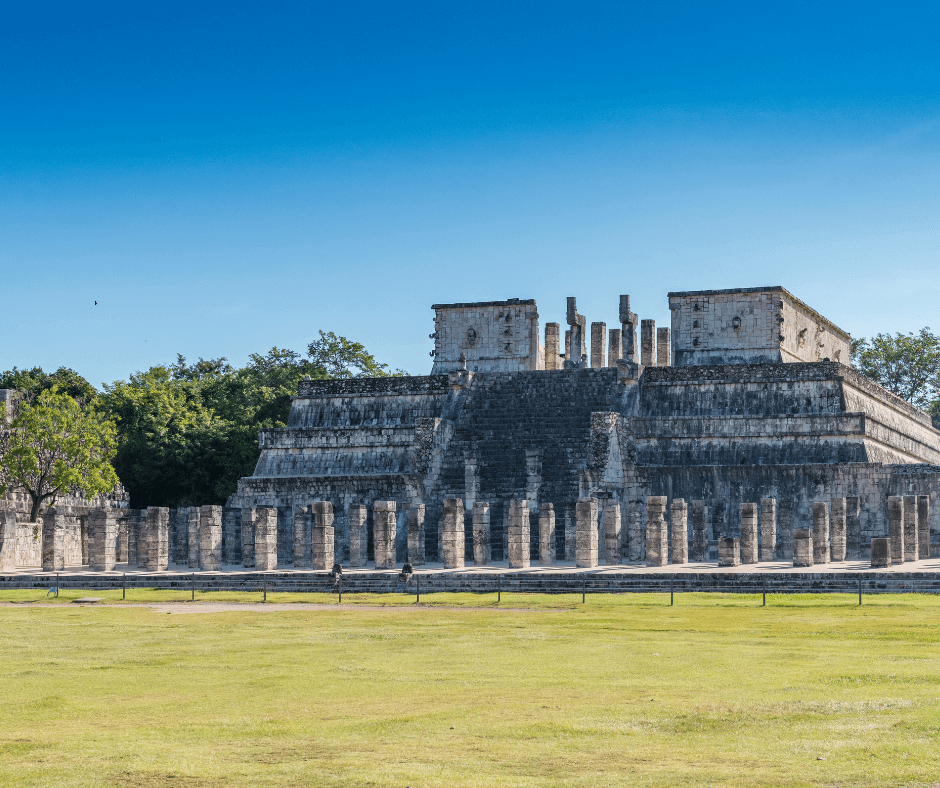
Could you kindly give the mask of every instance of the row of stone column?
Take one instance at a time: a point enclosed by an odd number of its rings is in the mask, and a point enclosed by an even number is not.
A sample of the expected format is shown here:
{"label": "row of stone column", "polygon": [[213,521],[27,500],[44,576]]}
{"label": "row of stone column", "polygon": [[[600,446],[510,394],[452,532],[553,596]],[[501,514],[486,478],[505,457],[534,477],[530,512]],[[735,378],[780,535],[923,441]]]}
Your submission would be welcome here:
{"label": "row of stone column", "polygon": [[909,495],[907,496],[890,496],[887,501],[888,511],[888,537],[872,539],[871,560],[873,567],[885,567],[929,557],[929,495]]}

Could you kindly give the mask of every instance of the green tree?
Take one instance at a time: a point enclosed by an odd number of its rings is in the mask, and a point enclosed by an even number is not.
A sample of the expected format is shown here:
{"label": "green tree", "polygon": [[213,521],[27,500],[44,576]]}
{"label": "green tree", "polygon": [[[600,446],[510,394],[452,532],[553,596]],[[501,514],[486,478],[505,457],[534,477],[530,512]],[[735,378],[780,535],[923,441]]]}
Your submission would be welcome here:
{"label": "green tree", "polygon": [[925,327],[916,334],[879,334],[870,340],[864,338],[852,341],[852,361],[859,371],[888,390],[914,405],[937,414],[940,391],[940,338]]}
{"label": "green tree", "polygon": [[114,456],[117,442],[115,425],[89,405],[82,406],[76,399],[53,386],[35,395],[23,393],[13,401],[10,424],[0,427],[0,496],[11,490],[22,490],[31,497],[30,521],[35,523],[44,502],[54,503],[57,496],[62,493],[91,497],[114,490],[119,479],[110,461]]}
{"label": "green tree", "polygon": [[75,399],[81,404],[92,404],[96,399],[99,393],[88,381],[72,369],[61,367],[53,373],[46,373],[39,367],[35,367],[30,370],[20,370],[15,367],[0,374],[0,389],[15,389],[21,392],[29,392],[36,396],[41,392],[56,388],[59,393],[65,394]]}

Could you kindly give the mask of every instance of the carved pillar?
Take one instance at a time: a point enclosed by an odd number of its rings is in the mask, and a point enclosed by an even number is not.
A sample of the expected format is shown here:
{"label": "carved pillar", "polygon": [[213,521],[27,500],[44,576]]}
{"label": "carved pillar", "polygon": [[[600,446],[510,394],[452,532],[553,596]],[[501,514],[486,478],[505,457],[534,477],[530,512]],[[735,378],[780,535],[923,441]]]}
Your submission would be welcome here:
{"label": "carved pillar", "polygon": [[617,367],[617,361],[623,357],[622,342],[622,329],[610,329],[609,333],[607,367]]}
{"label": "carved pillar", "polygon": [[665,367],[671,366],[671,351],[670,328],[666,327],[657,328],[657,341],[656,345],[657,351],[657,357],[656,366]]}
{"label": "carved pillar", "polygon": [[[148,549],[148,570],[153,571],[167,571],[169,558],[169,509],[165,507],[149,507],[147,511]],[[221,507],[217,507],[219,511],[220,522],[219,526],[221,539]]]}
{"label": "carved pillar", "polygon": [[560,368],[560,350],[559,346],[560,330],[560,323],[551,322],[545,324],[545,344],[544,348],[545,358],[545,370],[555,370]]}
{"label": "carved pillar", "polygon": [[859,560],[861,557],[860,544],[861,540],[860,525],[860,496],[846,496],[846,560]]}
{"label": "carved pillar", "polygon": [[630,310],[630,295],[620,295],[619,317],[621,324],[622,358],[631,363],[635,364],[639,363],[637,328],[639,320],[637,315]]}
{"label": "carved pillar", "polygon": [[489,502],[475,501],[472,510],[472,527],[474,564],[478,566],[487,565],[491,563],[490,520],[490,506]]}
{"label": "carved pillar", "polygon": [[688,564],[688,509],[685,499],[677,498],[672,501],[670,509],[671,530],[670,547],[670,563],[677,564]]}
{"label": "carved pillar", "polygon": [[591,362],[590,366],[593,368],[599,368],[605,366],[605,355],[606,323],[602,322],[592,322],[591,327]]}
{"label": "carved pillar", "polygon": [[667,503],[667,496],[651,496],[647,499],[646,546],[646,565],[660,567],[668,565],[668,554],[667,531],[664,514]]}
{"label": "carved pillar", "polygon": [[312,544],[311,533],[312,521],[309,506],[295,505],[292,512],[292,541],[293,547],[292,552],[293,564],[294,568],[310,568],[312,564]]}
{"label": "carved pillar", "polygon": [[655,320],[649,319],[641,320],[641,362],[644,367],[656,366],[656,353]]}
{"label": "carved pillar", "polygon": [[598,512],[598,502],[596,498],[579,498],[576,504],[576,566],[589,568],[598,566],[598,530],[597,526]]}
{"label": "carved pillar", "polygon": [[407,536],[408,551],[407,560],[412,566],[420,566],[425,564],[425,539],[424,534],[425,504],[413,505],[408,511],[407,516],[408,529]]}
{"label": "carved pillar", "polygon": [[442,515],[442,558],[445,569],[463,568],[465,564],[465,543],[464,516],[465,510],[463,500],[458,498],[452,498],[443,500]]}
{"label": "carved pillar", "polygon": [[793,567],[812,567],[814,564],[814,542],[812,532],[808,529],[797,529],[793,534],[792,542],[793,558]]}
{"label": "carved pillar", "polygon": [[756,503],[740,503],[740,510],[741,540],[740,542],[741,564],[754,564],[758,562],[758,508]]}
{"label": "carved pillar", "polygon": [[277,508],[271,507],[255,508],[253,525],[254,539],[253,548],[255,569],[262,571],[270,571],[275,569],[277,565],[277,532],[278,512]]}
{"label": "carved pillar", "polygon": [[509,504],[508,541],[508,559],[510,568],[528,568],[530,564],[530,528],[529,505],[528,500],[511,500]]}
{"label": "carved pillar", "polygon": [[65,569],[65,517],[52,507],[48,507],[42,515],[42,571],[60,571]]}
{"label": "carved pillar", "polygon": [[707,533],[708,521],[708,511],[704,500],[692,500],[692,530],[693,534],[692,553],[692,562],[704,562],[708,560],[708,537]]}
{"label": "carved pillar", "polygon": [[846,498],[832,498],[831,503],[830,532],[830,557],[832,562],[840,562],[845,561],[846,551]]}
{"label": "carved pillar", "polygon": [[830,562],[829,525],[829,513],[828,504],[824,502],[813,502],[813,554],[814,564],[826,564]]}
{"label": "carved pillar", "polygon": [[393,569],[396,563],[395,546],[397,527],[395,501],[375,501],[373,512],[373,537],[376,569]]}
{"label": "carved pillar", "polygon": [[586,323],[585,317],[577,313],[576,298],[568,296],[567,303],[567,321],[570,326],[570,353],[566,356],[565,368],[572,369],[578,369],[586,366],[584,357],[585,353],[584,346],[585,339],[584,334]]}
{"label": "carved pillar", "polygon": [[[334,563],[335,553],[334,515],[332,503],[328,501],[316,501],[310,508],[312,521],[311,526],[311,553],[313,569],[321,571],[330,571]],[[394,539],[391,540],[392,562],[394,566]]]}
{"label": "carved pillar", "polygon": [[775,560],[775,554],[777,535],[776,498],[762,498],[760,502],[760,535],[759,562],[769,562]]}
{"label": "carved pillar", "polygon": [[540,563],[543,565],[551,565],[555,563],[555,520],[554,507],[552,503],[541,503],[539,509],[539,549]]}
{"label": "carved pillar", "polygon": [[116,563],[116,552],[117,520],[112,509],[92,509],[89,515],[89,567],[91,571],[112,571]]}
{"label": "carved pillar", "polygon": [[917,496],[914,495],[904,496],[904,553],[905,561],[919,561],[918,518]]}
{"label": "carved pillar", "polygon": [[930,495],[917,495],[918,519],[919,556],[922,560],[930,557],[930,536],[929,517]]}
{"label": "carved pillar", "polygon": [[241,509],[241,548],[242,566],[245,568],[253,568],[255,565],[255,526],[257,515],[257,509],[252,507]]}
{"label": "carved pillar", "polygon": [[363,567],[367,565],[368,555],[368,541],[367,530],[368,510],[366,506],[361,504],[352,504],[349,510],[350,534],[350,567]]}
{"label": "carved pillar", "polygon": [[620,565],[620,547],[622,523],[621,518],[621,508],[620,501],[609,499],[604,502],[603,515],[603,530],[605,545],[605,565]]}
{"label": "carved pillar", "polygon": [[900,496],[888,496],[888,527],[892,564],[901,564],[905,562],[904,525],[904,499]]}

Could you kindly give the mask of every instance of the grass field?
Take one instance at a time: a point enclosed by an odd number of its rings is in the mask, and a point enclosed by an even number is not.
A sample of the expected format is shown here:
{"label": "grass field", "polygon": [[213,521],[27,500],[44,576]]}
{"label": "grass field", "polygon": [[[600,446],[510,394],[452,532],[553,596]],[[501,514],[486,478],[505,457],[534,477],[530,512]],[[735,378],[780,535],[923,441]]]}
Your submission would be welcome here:
{"label": "grass field", "polygon": [[[852,596],[771,596],[762,608],[761,597],[684,594],[669,608],[667,595],[630,595],[562,596],[496,595],[434,594],[415,607],[413,597],[347,595],[339,608],[334,596],[270,594],[267,601],[329,602],[334,609],[167,614],[166,609],[121,605],[119,592],[94,592],[115,601],[89,608],[69,603],[80,592],[65,592],[57,601],[0,606],[0,784],[35,786],[575,786],[940,785],[940,598],[909,595],[866,597],[862,608]],[[128,591],[128,602],[184,600],[187,592]],[[199,601],[259,601],[260,594],[196,593]],[[0,592],[0,602],[45,602],[45,592]]]}

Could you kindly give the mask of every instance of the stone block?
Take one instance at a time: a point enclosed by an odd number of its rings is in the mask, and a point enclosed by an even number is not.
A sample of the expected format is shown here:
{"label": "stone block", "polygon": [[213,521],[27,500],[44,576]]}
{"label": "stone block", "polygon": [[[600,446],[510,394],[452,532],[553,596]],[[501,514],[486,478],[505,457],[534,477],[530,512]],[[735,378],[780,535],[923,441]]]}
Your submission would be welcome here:
{"label": "stone block", "polygon": [[414,566],[420,566],[425,564],[425,504],[418,504],[410,507],[407,514],[407,562]]}
{"label": "stone block", "polygon": [[[328,501],[317,501],[312,504],[310,508],[312,520],[311,537],[311,552],[313,569],[321,571],[330,571],[334,563],[335,549],[334,516],[332,503]],[[392,559],[392,566],[394,566],[394,555],[395,543],[393,538],[391,543]]]}
{"label": "stone block", "polygon": [[90,510],[89,517],[89,567],[91,571],[112,571],[116,564],[117,521],[113,510],[102,508]]}
{"label": "stone block", "polygon": [[579,498],[576,504],[576,533],[575,543],[576,564],[579,567],[589,568],[598,566],[598,500],[594,498]]}
{"label": "stone block", "polygon": [[760,535],[759,562],[770,562],[775,561],[777,537],[777,511],[775,498],[762,498],[760,502],[759,523]]}
{"label": "stone block", "polygon": [[149,571],[164,571],[168,570],[169,554],[169,510],[165,507],[148,507],[147,512],[147,519],[146,524],[148,536],[147,541],[147,567]]}
{"label": "stone block", "polygon": [[846,513],[846,498],[832,498],[831,503],[830,532],[830,557],[833,562],[840,562],[845,561],[846,553],[847,520]]}
{"label": "stone block", "polygon": [[720,567],[732,567],[741,565],[740,544],[739,538],[724,537],[718,538],[718,562]]}
{"label": "stone block", "polygon": [[246,568],[253,568],[255,564],[255,525],[257,514],[257,509],[252,507],[241,509],[241,535],[242,547],[241,551],[242,561],[242,566]]}
{"label": "stone block", "polygon": [[656,341],[657,357],[656,366],[661,367],[667,367],[671,366],[671,352],[670,327],[662,327],[657,329],[657,343]]}
{"label": "stone block", "polygon": [[576,561],[576,540],[577,526],[576,503],[566,503],[564,509],[564,561]]}
{"label": "stone block", "polygon": [[740,527],[741,531],[740,546],[742,564],[757,564],[759,557],[758,512],[758,506],[754,503],[740,503]]}
{"label": "stone block", "polygon": [[606,324],[603,322],[592,322],[591,327],[591,361],[590,366],[593,368],[605,367],[605,360]]}
{"label": "stone block", "polygon": [[510,568],[528,568],[530,564],[530,528],[529,501],[524,500],[511,500],[509,504],[508,539],[508,559]]}
{"label": "stone block", "polygon": [[859,560],[861,557],[861,534],[860,511],[860,496],[846,496],[846,560]]}
{"label": "stone block", "polygon": [[490,503],[481,501],[475,501],[472,508],[472,531],[474,564],[478,566],[487,565],[491,562],[490,519]]}
{"label": "stone block", "polygon": [[918,519],[918,530],[919,558],[924,559],[930,557],[930,534],[929,519],[930,495],[917,495]]}
{"label": "stone block", "polygon": [[830,560],[829,527],[829,508],[827,502],[813,502],[813,556],[814,564],[828,564]]}
{"label": "stone block", "polygon": [[255,569],[262,571],[270,571],[277,568],[277,509],[273,507],[254,508],[255,517],[254,522],[254,543],[253,548]]}
{"label": "stone block", "polygon": [[222,548],[222,559],[224,565],[238,565],[241,561],[240,551],[241,547],[241,514],[239,508],[225,506],[222,513],[222,537],[223,541]]}
{"label": "stone block", "polygon": [[630,562],[639,562],[644,560],[645,554],[645,546],[642,531],[642,512],[634,505],[630,505],[627,516],[627,557]]}
{"label": "stone block", "polygon": [[918,504],[916,495],[904,496],[904,555],[905,561],[915,561],[919,560],[919,544],[918,531],[919,527],[918,518]]}
{"label": "stone block", "polygon": [[292,547],[293,567],[298,568],[309,568],[313,566],[312,547],[312,514],[309,506],[294,505],[292,513]]}
{"label": "stone block", "polygon": [[668,499],[664,496],[648,496],[646,507],[647,511],[646,534],[646,565],[660,567],[668,565],[668,533],[664,515]]}
{"label": "stone block", "polygon": [[199,569],[201,565],[200,562],[200,535],[201,511],[199,507],[190,507],[188,513],[187,534],[188,544],[187,559],[188,567],[192,569]]}
{"label": "stone block", "polygon": [[608,356],[607,367],[617,367],[617,361],[623,358],[622,347],[622,329],[610,329],[608,336]]}
{"label": "stone block", "polygon": [[57,509],[49,506],[42,515],[43,526],[42,531],[42,571],[60,571],[65,569],[65,531],[66,527],[65,516],[59,513]]}
{"label": "stone block", "polygon": [[645,367],[649,367],[656,366],[656,337],[655,320],[650,319],[640,320],[641,332],[641,364]]}
{"label": "stone block", "polygon": [[199,507],[199,559],[200,567],[206,571],[217,571],[221,564],[222,532],[222,506],[207,505]]}
{"label": "stone block", "polygon": [[670,564],[688,564],[688,509],[686,501],[680,498],[675,498],[670,505],[671,536],[669,546]]}
{"label": "stone block", "polygon": [[376,569],[394,569],[396,564],[396,556],[395,547],[397,531],[397,522],[396,513],[397,505],[395,501],[375,501],[373,512],[373,539]]}
{"label": "stone block", "polygon": [[778,500],[777,505],[777,547],[775,553],[775,557],[780,560],[789,561],[793,559],[793,502],[789,500]]}
{"label": "stone block", "polygon": [[605,549],[604,553],[606,565],[620,565],[621,519],[621,505],[620,501],[609,499],[604,502],[602,521]]}
{"label": "stone block", "polygon": [[813,533],[808,529],[797,529],[793,534],[793,566],[798,567],[810,567],[814,565],[814,560]]}
{"label": "stone block", "polygon": [[554,507],[552,503],[542,503],[539,507],[539,519],[538,523],[539,535],[539,551],[540,565],[553,565],[555,561],[555,518]]}
{"label": "stone block", "polygon": [[871,568],[886,568],[892,566],[891,544],[889,538],[873,538],[871,541]]}
{"label": "stone block", "polygon": [[16,570],[17,561],[17,547],[18,533],[16,512],[0,509],[0,546],[0,571],[5,572]]}
{"label": "stone block", "polygon": [[349,510],[350,536],[350,567],[363,567],[367,565],[368,559],[368,534],[367,530],[368,514],[367,506],[360,504],[352,504]]}
{"label": "stone block", "polygon": [[708,546],[708,534],[707,530],[708,522],[708,509],[704,500],[692,500],[692,553],[691,558],[693,562],[705,562],[708,558],[707,554]]}
{"label": "stone block", "polygon": [[890,543],[892,565],[903,564],[905,560],[904,519],[904,499],[900,496],[889,496],[887,501],[888,517],[888,538]]}

